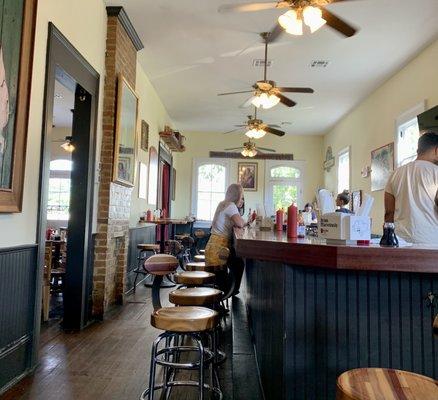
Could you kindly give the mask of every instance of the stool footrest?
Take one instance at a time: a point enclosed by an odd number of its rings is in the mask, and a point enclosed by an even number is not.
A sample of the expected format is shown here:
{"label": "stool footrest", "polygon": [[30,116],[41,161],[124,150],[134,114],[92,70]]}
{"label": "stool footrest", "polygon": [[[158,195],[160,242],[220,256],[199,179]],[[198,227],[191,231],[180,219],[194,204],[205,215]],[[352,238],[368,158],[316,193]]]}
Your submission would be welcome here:
{"label": "stool footrest", "polygon": [[[171,381],[167,382],[167,387],[187,386],[192,387],[199,387],[199,382],[195,381]],[[212,392],[216,396],[218,400],[222,400],[223,399],[223,395],[219,388],[213,387],[206,383],[204,383],[203,388],[208,391]],[[149,393],[150,389],[146,389],[142,394],[140,398],[140,400],[147,400]],[[161,384],[154,386],[153,391],[165,389],[164,388],[164,384]]]}

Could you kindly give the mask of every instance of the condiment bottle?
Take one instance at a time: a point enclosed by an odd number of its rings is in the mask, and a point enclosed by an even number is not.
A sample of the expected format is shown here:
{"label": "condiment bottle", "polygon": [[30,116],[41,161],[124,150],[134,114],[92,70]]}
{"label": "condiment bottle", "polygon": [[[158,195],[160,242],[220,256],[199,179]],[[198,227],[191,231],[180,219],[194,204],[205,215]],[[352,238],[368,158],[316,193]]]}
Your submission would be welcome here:
{"label": "condiment bottle", "polygon": [[380,246],[385,247],[399,247],[399,242],[397,237],[395,233],[395,227],[394,223],[389,222],[385,222],[383,228],[383,235],[380,242]]}
{"label": "condiment bottle", "polygon": [[278,231],[282,231],[283,229],[284,214],[284,210],[282,209],[280,209],[276,211],[276,230]]}
{"label": "condiment bottle", "polygon": [[251,217],[251,223],[253,221],[257,218],[257,214],[255,210],[254,210]]}
{"label": "condiment bottle", "polygon": [[297,238],[297,207],[294,203],[292,205],[288,207],[288,211],[287,230],[287,237],[290,238]]}

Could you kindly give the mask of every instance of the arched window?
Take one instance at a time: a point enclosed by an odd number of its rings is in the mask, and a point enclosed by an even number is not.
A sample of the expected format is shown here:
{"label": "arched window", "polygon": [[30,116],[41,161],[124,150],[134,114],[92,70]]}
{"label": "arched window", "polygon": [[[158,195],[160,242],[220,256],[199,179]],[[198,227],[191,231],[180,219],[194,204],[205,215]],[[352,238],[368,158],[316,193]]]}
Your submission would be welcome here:
{"label": "arched window", "polygon": [[300,170],[296,168],[285,166],[277,166],[279,167],[274,167],[270,169],[270,174],[271,178],[300,178]]}
{"label": "arched window", "polygon": [[198,160],[195,162],[194,175],[194,183],[195,183],[193,211],[197,219],[210,221],[213,219],[218,203],[224,199],[228,181],[228,176],[227,163],[212,159],[202,161]]}
{"label": "arched window", "polygon": [[47,209],[47,220],[69,220],[70,189],[70,173],[72,169],[72,161],[65,159],[58,159],[50,161],[50,172],[48,196]]}

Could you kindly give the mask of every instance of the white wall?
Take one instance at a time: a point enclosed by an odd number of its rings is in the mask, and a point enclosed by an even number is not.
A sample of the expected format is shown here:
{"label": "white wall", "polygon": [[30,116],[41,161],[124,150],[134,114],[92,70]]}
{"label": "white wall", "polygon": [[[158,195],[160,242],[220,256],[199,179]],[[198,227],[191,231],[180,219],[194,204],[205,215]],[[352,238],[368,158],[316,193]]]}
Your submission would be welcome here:
{"label": "white wall", "polygon": [[[324,138],[324,153],[327,146],[331,146],[335,157],[341,149],[351,145],[351,160],[352,166],[351,189],[356,190],[361,189],[370,194],[370,178],[361,178],[360,171],[366,165],[370,165],[371,159],[371,151],[395,140],[396,118],[425,99],[428,109],[438,104],[438,40],[428,47],[402,69],[376,90],[337,124]],[[384,210],[383,198],[384,194],[383,190],[371,193],[375,200],[372,216],[374,233],[381,233],[383,220]],[[336,193],[337,183],[337,164],[329,173],[325,173],[325,186]]]}
{"label": "white wall", "polygon": [[38,6],[32,81],[25,175],[22,213],[12,214],[0,214],[0,247],[3,247],[35,243],[38,205],[38,188],[40,155],[41,133],[43,111],[48,23],[52,21],[55,25],[101,76],[101,91],[98,115],[97,142],[100,143],[101,131],[101,116],[103,93],[103,81],[105,73],[106,17],[105,4],[100,0],[40,0]]}

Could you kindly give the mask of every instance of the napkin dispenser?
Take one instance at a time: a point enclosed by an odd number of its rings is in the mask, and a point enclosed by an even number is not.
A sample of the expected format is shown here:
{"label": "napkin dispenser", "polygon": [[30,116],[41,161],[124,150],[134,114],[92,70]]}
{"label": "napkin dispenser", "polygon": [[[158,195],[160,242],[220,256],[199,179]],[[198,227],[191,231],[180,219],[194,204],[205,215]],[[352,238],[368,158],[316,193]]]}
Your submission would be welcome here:
{"label": "napkin dispenser", "polygon": [[327,240],[352,241],[356,241],[371,240],[371,221],[369,216],[360,216],[338,212],[334,212],[322,215],[318,224],[318,236]]}

